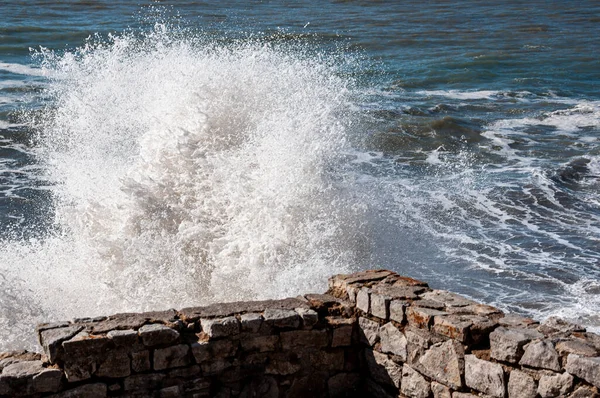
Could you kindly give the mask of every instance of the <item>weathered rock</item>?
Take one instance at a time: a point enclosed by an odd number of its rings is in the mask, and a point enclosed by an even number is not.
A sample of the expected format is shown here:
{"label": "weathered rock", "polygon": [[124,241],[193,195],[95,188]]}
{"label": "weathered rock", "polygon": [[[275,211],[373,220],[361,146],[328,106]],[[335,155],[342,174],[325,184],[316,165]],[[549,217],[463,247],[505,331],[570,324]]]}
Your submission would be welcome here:
{"label": "weathered rock", "polygon": [[360,317],[358,321],[359,330],[359,334],[362,342],[366,343],[372,346],[379,340],[379,325],[377,322],[370,320],[366,318]]}
{"label": "weathered rock", "polygon": [[258,336],[256,337],[243,339],[240,341],[242,349],[246,351],[271,352],[276,350],[279,342],[279,335],[268,335],[266,336]]}
{"label": "weathered rock", "polygon": [[489,395],[500,398],[503,398],[505,394],[504,379],[504,373],[501,365],[494,363],[478,359],[475,355],[465,355],[465,384],[469,387]]}
{"label": "weathered rock", "polygon": [[114,330],[138,329],[147,323],[152,324],[157,323],[173,325],[176,323],[177,312],[172,309],[164,311],[157,311],[141,313],[127,313],[117,314],[107,317],[100,318],[85,324],[86,329],[93,334],[104,334]]}
{"label": "weathered rock", "polygon": [[519,363],[521,365],[537,368],[542,368],[557,371],[561,370],[558,353],[556,351],[552,343],[546,339],[541,341],[534,341],[525,346],[525,351]]}
{"label": "weathered rock", "polygon": [[403,333],[395,326],[391,323],[387,323],[379,329],[381,344],[381,351],[398,356],[402,362],[406,362],[407,358],[407,340]]}
{"label": "weathered rock", "polygon": [[130,359],[126,351],[122,349],[120,350],[114,350],[109,352],[101,363],[98,369],[95,373],[95,375],[100,377],[117,378],[129,376],[131,374]]}
{"label": "weathered rock", "polygon": [[43,367],[43,362],[39,360],[27,361],[16,362],[6,366],[3,371],[0,377],[0,386],[5,385],[0,388],[0,394],[12,395],[13,393],[28,394],[54,392],[58,390],[63,375],[62,371],[55,369],[47,369]]}
{"label": "weathered rock", "polygon": [[440,316],[435,316],[434,318],[432,331],[436,333],[440,334],[459,341],[465,344],[470,338],[470,328],[473,324],[473,322],[468,316],[452,315],[444,315]]}
{"label": "weathered rock", "polygon": [[537,393],[537,389],[535,380],[531,376],[526,373],[519,370],[512,370],[509,377],[508,386],[508,398],[535,398]]}
{"label": "weathered rock", "polygon": [[600,388],[600,357],[581,357],[575,354],[569,354],[567,358],[567,363],[565,368],[567,372],[578,377],[599,388]]}
{"label": "weathered rock", "polygon": [[393,300],[413,300],[418,298],[418,293],[424,292],[427,288],[419,286],[384,285],[375,285],[371,290],[370,299],[370,313],[384,320],[388,320],[390,315],[390,302]]}
{"label": "weathered rock", "polygon": [[334,347],[350,346],[352,343],[352,338],[354,327],[356,320],[355,318],[331,317],[326,317],[327,324],[333,328],[332,337],[331,347],[336,348]]}
{"label": "weathered rock", "polygon": [[58,369],[49,368],[45,368],[37,374],[33,376],[32,383],[33,381],[33,391],[39,393],[46,393],[55,392],[59,390],[64,373]]}
{"label": "weathered rock", "polygon": [[529,318],[514,314],[506,314],[505,316],[498,319],[498,322],[500,326],[508,327],[513,328],[529,328],[534,327],[539,323],[531,318]]}
{"label": "weathered rock", "polygon": [[398,398],[397,394],[392,395],[383,387],[379,383],[374,380],[370,378],[366,378],[364,382],[364,391],[366,397],[389,398]]}
{"label": "weathered rock", "polygon": [[306,301],[295,298],[286,298],[288,299],[277,300],[255,301],[249,301],[225,303],[216,303],[208,306],[187,308],[179,311],[179,315],[182,320],[186,322],[191,322],[196,321],[201,318],[205,318],[228,317],[236,314],[253,313],[258,313],[262,312],[266,309],[271,309],[294,310],[298,308],[310,308]]}
{"label": "weathered rock", "polygon": [[280,335],[283,350],[289,350],[296,347],[303,347],[322,348],[328,346],[328,335],[326,330],[293,330],[295,331],[282,332]]}
{"label": "weathered rock", "polygon": [[370,297],[370,313],[374,316],[378,317],[386,321],[389,319],[389,307],[391,298],[380,292],[372,291]]}
{"label": "weathered rock", "polygon": [[[218,338],[236,335],[240,332],[240,326],[239,322],[236,317],[230,315],[230,317],[210,319],[201,319],[200,322],[202,330],[205,333],[211,338]],[[291,311],[297,316],[298,316],[295,312]],[[275,311],[280,311],[278,310],[272,310]]]}
{"label": "weathered rock", "polygon": [[139,330],[139,335],[142,340],[143,344],[148,347],[169,344],[175,342],[179,337],[179,333],[175,330],[161,324],[150,324],[142,326]]}
{"label": "weathered rock", "polygon": [[539,331],[547,335],[559,333],[586,332],[586,329],[580,325],[575,324],[554,316],[546,319],[538,328]]}
{"label": "weathered rock", "polygon": [[410,326],[423,329],[429,329],[433,322],[435,316],[449,315],[447,312],[437,310],[429,308],[419,307],[415,307],[411,306],[406,309],[406,317],[408,322]]}
{"label": "weathered rock", "polygon": [[387,355],[369,349],[365,349],[365,357],[368,371],[370,376],[376,381],[383,384],[395,386],[396,388],[400,388],[400,386],[402,375],[402,368],[393,361],[389,359]]}
{"label": "weathered rock", "polygon": [[500,317],[503,313],[501,310],[495,307],[483,304],[472,304],[467,306],[457,307],[448,307],[444,310],[452,314],[462,315],[460,314],[470,315],[491,316],[496,319]]}
{"label": "weathered rock", "polygon": [[238,346],[236,342],[229,340],[217,340],[215,341],[196,342],[191,344],[191,350],[196,362],[200,363],[214,359],[217,359],[234,356],[236,354]]}
{"label": "weathered rock", "polygon": [[566,356],[569,354],[576,354],[580,356],[593,357],[598,355],[598,350],[592,345],[587,343],[583,340],[579,339],[572,339],[558,342],[555,347],[560,356]]}
{"label": "weathered rock", "polygon": [[187,366],[190,362],[189,354],[190,348],[187,344],[181,344],[154,350],[154,370],[162,370],[177,367]]}
{"label": "weathered rock", "polygon": [[462,375],[464,372],[464,350],[461,344],[453,340],[449,340],[443,343],[439,343],[434,345],[421,356],[415,364],[416,369],[421,373],[440,383],[444,384],[454,389],[460,389],[462,386]]}
{"label": "weathered rock", "polygon": [[573,376],[568,373],[562,373],[564,374],[546,375],[542,375],[540,379],[537,392],[543,398],[549,398],[563,396],[570,392],[573,386],[573,382],[574,380]]}
{"label": "weathered rock", "polygon": [[207,361],[200,364],[202,371],[204,376],[211,376],[221,374],[225,370],[233,367],[232,361],[227,359],[214,359],[216,360]]}
{"label": "weathered rock", "polygon": [[600,394],[598,393],[596,389],[588,386],[581,386],[575,390],[570,396],[569,398],[600,398]]}
{"label": "weathered rock", "polygon": [[450,388],[444,385],[434,381],[432,381],[431,384],[431,389],[434,398],[451,398],[452,394]]}
{"label": "weathered rock", "polygon": [[141,351],[131,353],[131,367],[134,372],[145,372],[151,369],[149,350],[143,350]]}
{"label": "weathered rock", "polygon": [[107,388],[106,384],[100,383],[96,383],[92,384],[88,384],[77,387],[60,393],[52,396],[54,398],[79,398],[83,397],[88,398],[105,398],[107,395]]}
{"label": "weathered rock", "polygon": [[55,363],[62,351],[62,343],[65,341],[70,339],[82,330],[84,326],[68,326],[64,327],[47,329],[39,329],[38,336],[41,345],[50,362],[51,363]]}
{"label": "weathered rock", "polygon": [[369,313],[370,311],[370,289],[368,288],[361,288],[358,292],[356,298],[356,307],[365,313]]}
{"label": "weathered rock", "polygon": [[409,397],[414,398],[428,398],[431,392],[430,383],[419,373],[406,364],[404,364],[402,368],[401,393],[402,393]]}
{"label": "weathered rock", "polygon": [[347,287],[349,285],[376,281],[384,279],[389,276],[394,274],[393,272],[385,270],[369,270],[367,271],[359,272],[347,275],[343,274],[339,274],[329,278],[329,287],[333,294],[339,297],[338,292],[344,295]]}
{"label": "weathered rock", "polygon": [[265,322],[272,326],[282,328],[299,328],[301,318],[295,310],[270,309],[266,309],[263,314]]}
{"label": "weathered rock", "polygon": [[535,330],[518,328],[514,329],[510,329],[503,327],[497,327],[489,336],[491,352],[491,357],[497,360],[512,363],[517,363],[521,358],[524,352],[523,347],[530,341],[534,339],[538,339],[543,337],[543,335]]}
{"label": "weathered rock", "polygon": [[261,325],[263,321],[262,315],[258,313],[248,313],[240,316],[241,328],[242,332],[257,333],[260,329]]}
{"label": "weathered rock", "polygon": [[305,308],[297,308],[296,311],[300,316],[301,317],[304,328],[312,328],[318,321],[318,314],[314,310]]}
{"label": "weathered rock", "polygon": [[478,398],[477,395],[471,394],[471,393],[453,392],[452,394],[452,398]]}
{"label": "weathered rock", "polygon": [[319,351],[315,351],[311,352],[309,356],[311,365],[316,369],[320,370],[339,371],[344,370],[345,360],[344,350],[338,350],[331,352]]}
{"label": "weathered rock", "polygon": [[144,391],[155,390],[161,386],[162,382],[165,378],[165,375],[161,373],[157,373],[153,374],[146,374],[132,375],[124,379],[124,391]]}
{"label": "weathered rock", "polygon": [[327,376],[326,374],[317,374],[319,373],[306,376],[295,377],[288,391],[288,396],[293,397],[322,397],[327,395],[327,388],[326,384]]}
{"label": "weathered rock", "polygon": [[164,388],[158,391],[158,396],[161,398],[177,398],[181,396],[181,391],[180,386],[176,385],[170,387]]}
{"label": "weathered rock", "polygon": [[107,337],[114,342],[116,346],[127,347],[132,346],[137,343],[138,339],[138,332],[129,328],[128,330],[113,330],[107,333]]}
{"label": "weathered rock", "polygon": [[287,355],[281,354],[272,356],[268,362],[265,370],[265,374],[284,375],[289,375],[294,374],[301,370],[301,365],[297,358]]}
{"label": "weathered rock", "polygon": [[421,294],[421,298],[424,299],[436,301],[442,303],[446,307],[462,307],[470,305],[476,305],[480,303],[478,303],[456,294],[447,291],[439,290],[432,290],[432,291]]}
{"label": "weathered rock", "polygon": [[443,342],[445,339],[440,336],[435,335],[427,330],[412,327],[408,326],[404,331],[407,341],[407,362],[410,364],[414,364],[426,351],[432,344]]}
{"label": "weathered rock", "polygon": [[402,324],[405,320],[405,310],[408,305],[407,301],[399,300],[391,300],[389,307],[389,319]]}
{"label": "weathered rock", "polygon": [[328,379],[327,384],[329,396],[331,398],[340,398],[357,395],[360,383],[362,378],[359,373],[340,373],[333,376]]}

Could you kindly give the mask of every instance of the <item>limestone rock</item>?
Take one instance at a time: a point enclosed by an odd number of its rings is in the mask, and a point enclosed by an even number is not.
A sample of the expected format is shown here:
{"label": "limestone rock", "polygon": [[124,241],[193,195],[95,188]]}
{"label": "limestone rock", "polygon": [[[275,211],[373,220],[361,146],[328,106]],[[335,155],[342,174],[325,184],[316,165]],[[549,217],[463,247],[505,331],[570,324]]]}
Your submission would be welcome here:
{"label": "limestone rock", "polygon": [[164,374],[159,373],[151,374],[146,374],[132,375],[124,379],[124,391],[147,391],[157,389],[162,383],[165,377]]}
{"label": "limestone rock", "polygon": [[432,344],[445,341],[445,339],[432,333],[427,330],[415,328],[408,326],[404,331],[407,341],[407,362],[410,364],[414,364],[426,351]]}
{"label": "limestone rock", "polygon": [[572,388],[574,379],[573,376],[568,373],[562,373],[564,374],[546,375],[542,375],[539,381],[538,390],[538,394],[543,398],[549,398],[563,396],[570,392]]}
{"label": "limestone rock", "polygon": [[593,357],[598,355],[598,351],[593,345],[589,344],[583,340],[579,339],[573,339],[569,340],[561,341],[556,344],[556,349],[558,353],[562,356],[566,356],[569,354],[576,354],[580,356]]}
{"label": "limestone rock", "polygon": [[594,388],[586,386],[581,386],[575,390],[570,396],[569,398],[600,398],[600,394]]}
{"label": "limestone rock", "polygon": [[565,368],[567,372],[578,377],[599,388],[600,388],[600,357],[581,357],[575,354],[569,354],[567,358],[567,363]]}
{"label": "limestone rock", "polygon": [[150,362],[150,356],[148,350],[144,350],[140,351],[131,353],[131,367],[134,372],[144,372],[150,370],[151,365]]}
{"label": "limestone rock", "polygon": [[534,326],[538,324],[534,319],[529,318],[514,314],[506,314],[505,316],[498,319],[498,322],[501,326],[513,328],[529,328]]}
{"label": "limestone rock", "polygon": [[391,300],[389,307],[389,319],[402,324],[405,320],[405,310],[408,305],[407,301],[399,300]]}
{"label": "limestone rock", "polygon": [[251,338],[247,338],[240,340],[241,346],[243,350],[248,351],[268,352],[275,351],[279,342],[279,335],[267,335],[265,336],[259,336]]}
{"label": "limestone rock", "polygon": [[133,346],[137,342],[138,338],[138,332],[129,328],[128,330],[113,330],[107,333],[107,337],[113,341],[116,346],[127,347]]}
{"label": "limestone rock", "polygon": [[240,326],[239,322],[235,316],[229,316],[231,317],[208,319],[201,319],[200,322],[202,330],[205,333],[211,338],[219,338],[223,337],[232,336],[238,334],[240,330]]}
{"label": "limestone rock", "polygon": [[301,370],[301,365],[297,357],[289,355],[282,353],[278,355],[273,355],[270,357],[265,370],[265,374],[284,375],[289,375],[294,374]]}
{"label": "limestone rock", "polygon": [[365,349],[365,357],[367,365],[367,368],[371,377],[376,381],[380,383],[400,388],[402,373],[402,368],[393,361],[389,359],[387,355],[369,349]]}
{"label": "limestone rock", "polygon": [[372,346],[379,341],[379,325],[377,322],[370,320],[366,318],[360,317],[358,321],[360,338],[363,342],[367,343]]}
{"label": "limestone rock", "polygon": [[201,318],[215,318],[232,316],[236,314],[253,313],[259,313],[265,311],[265,309],[271,309],[294,310],[298,308],[310,308],[305,300],[294,298],[286,298],[288,299],[257,301],[248,301],[224,303],[217,303],[202,307],[197,307],[187,308],[179,311],[179,317],[186,322],[194,322]]}
{"label": "limestone rock", "polygon": [[537,393],[536,382],[531,376],[526,373],[519,370],[512,370],[509,377],[508,388],[508,398],[535,398]]}
{"label": "limestone rock", "polygon": [[370,289],[366,288],[361,288],[358,292],[356,298],[356,307],[365,313],[369,313],[370,311]]}
{"label": "limestone rock", "polygon": [[62,343],[67,340],[70,339],[82,330],[84,326],[69,326],[65,327],[38,330],[39,341],[50,362],[51,363],[55,363],[58,358],[60,353],[62,350]]}
{"label": "limestone rock", "polygon": [[309,354],[310,362],[315,369],[333,371],[340,371],[344,370],[345,360],[345,355],[343,350],[338,350],[330,352],[318,351],[314,351]]}
{"label": "limestone rock", "polygon": [[300,317],[296,311],[292,310],[272,309],[269,308],[264,311],[263,315],[265,322],[272,326],[283,328],[298,328],[300,324]]}
{"label": "limestone rock", "polygon": [[446,385],[454,389],[460,389],[462,386],[462,375],[464,371],[464,350],[462,345],[456,341],[452,340],[445,341],[447,342],[435,344],[420,357],[415,365],[416,369],[423,374],[438,382]]}
{"label": "limestone rock", "polygon": [[556,351],[552,343],[546,339],[541,341],[534,341],[525,346],[525,351],[519,363],[519,364],[536,368],[542,368],[557,371],[561,370],[558,353]]}
{"label": "limestone rock", "polygon": [[318,321],[318,314],[314,310],[305,308],[297,308],[296,311],[300,316],[301,317],[304,328],[312,328]]}
{"label": "limestone rock", "polygon": [[465,355],[465,384],[469,387],[489,395],[500,398],[503,398],[505,394],[504,379],[504,373],[501,365],[494,363],[478,359],[475,355]]}
{"label": "limestone rock", "polygon": [[407,358],[407,340],[403,333],[395,326],[391,323],[387,323],[379,329],[380,333],[381,347],[381,351],[395,355],[399,357],[402,362],[406,362]]}
{"label": "limestone rock", "polygon": [[509,329],[501,326],[497,328],[489,335],[491,352],[491,357],[497,360],[513,363],[517,363],[521,358],[524,352],[523,347],[530,341],[534,339],[538,339],[543,337],[543,335],[535,330],[518,328],[513,328]]}
{"label": "limestone rock", "polygon": [[131,374],[130,359],[127,353],[122,349],[110,351],[95,373],[96,376],[114,378],[126,377]]}
{"label": "limestone rock", "polygon": [[546,319],[538,328],[541,332],[548,335],[552,334],[561,333],[584,332],[587,330],[580,325],[575,324],[554,316],[553,316]]}
{"label": "limestone rock", "polygon": [[175,330],[161,324],[149,324],[141,327],[138,331],[139,335],[145,347],[154,346],[168,344],[172,343],[179,338],[179,333]]}
{"label": "limestone rock", "polygon": [[59,390],[63,376],[63,372],[59,369],[45,368],[37,374],[33,376],[33,390],[38,393],[44,393],[55,392]]}
{"label": "limestone rock", "polygon": [[434,381],[432,381],[431,384],[431,389],[434,398],[452,398],[452,396],[450,388],[444,385]]}
{"label": "limestone rock", "polygon": [[243,333],[244,332],[256,333],[258,332],[263,321],[262,315],[258,313],[248,313],[240,316],[241,329]]}
{"label": "limestone rock", "polygon": [[428,398],[431,392],[430,383],[419,373],[406,364],[403,364],[402,371],[401,392],[409,397],[414,398]]}
{"label": "limestone rock", "polygon": [[333,329],[331,346],[332,348],[346,346],[350,346],[352,343],[352,338],[354,329],[354,325],[356,322],[355,318],[331,317],[326,317],[327,322]]}
{"label": "limestone rock", "polygon": [[154,370],[162,370],[177,367],[187,366],[190,362],[189,353],[190,347],[186,344],[177,345],[154,350]]}
{"label": "limestone rock", "polygon": [[423,329],[428,329],[433,324],[433,320],[435,316],[448,315],[447,312],[437,310],[429,308],[417,307],[412,306],[407,308],[406,313],[406,317],[410,326]]}
{"label": "limestone rock", "polygon": [[473,322],[468,316],[452,315],[443,315],[441,316],[435,316],[434,318],[432,331],[464,343],[470,338],[470,328],[473,324]]}
{"label": "limestone rock", "polygon": [[436,301],[442,303],[446,307],[462,307],[470,305],[475,305],[480,303],[468,299],[457,294],[446,291],[440,290],[435,290],[421,294],[421,298],[424,299]]}
{"label": "limestone rock", "polygon": [[280,335],[283,350],[289,350],[295,347],[303,347],[322,348],[328,346],[328,335],[326,330],[293,330],[295,331],[282,332]]}
{"label": "limestone rock", "polygon": [[79,398],[83,397],[88,398],[105,398],[107,395],[107,386],[102,383],[96,383],[92,384],[87,384],[68,390],[52,396],[54,398]]}
{"label": "limestone rock", "polygon": [[201,363],[209,360],[234,356],[238,347],[237,342],[225,339],[221,340],[202,342],[196,342],[191,344],[192,353],[197,363]]}

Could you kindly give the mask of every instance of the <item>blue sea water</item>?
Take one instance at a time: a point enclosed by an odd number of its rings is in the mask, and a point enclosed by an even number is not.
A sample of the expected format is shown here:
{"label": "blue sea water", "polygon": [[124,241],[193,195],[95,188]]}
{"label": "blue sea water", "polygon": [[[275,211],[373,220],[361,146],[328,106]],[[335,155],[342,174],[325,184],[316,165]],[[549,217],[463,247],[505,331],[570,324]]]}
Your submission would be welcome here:
{"label": "blue sea water", "polygon": [[540,318],[557,314],[599,331],[600,282],[600,5],[594,1],[412,1],[394,2],[372,1],[218,1],[140,1],[0,1],[0,349],[33,345],[34,323],[122,311],[137,311],[229,300],[288,296],[311,290],[324,291],[326,277],[332,273],[383,267],[430,282],[433,287],[453,290],[508,310]]}

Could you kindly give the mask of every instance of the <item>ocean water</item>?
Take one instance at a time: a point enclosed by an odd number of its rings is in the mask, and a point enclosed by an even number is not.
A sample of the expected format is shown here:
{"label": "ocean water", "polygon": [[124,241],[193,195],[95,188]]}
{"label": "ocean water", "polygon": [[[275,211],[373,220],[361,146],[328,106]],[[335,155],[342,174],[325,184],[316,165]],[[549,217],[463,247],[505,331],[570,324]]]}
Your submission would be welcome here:
{"label": "ocean water", "polygon": [[555,314],[600,331],[600,3],[593,1],[464,1],[398,2],[352,1],[259,2],[215,1],[140,2],[7,0],[0,3],[0,350],[36,347],[33,330],[36,323],[119,312],[166,309],[224,301],[283,297],[325,289],[329,274],[381,267],[428,281],[433,287],[452,290],[511,311],[542,319]]}

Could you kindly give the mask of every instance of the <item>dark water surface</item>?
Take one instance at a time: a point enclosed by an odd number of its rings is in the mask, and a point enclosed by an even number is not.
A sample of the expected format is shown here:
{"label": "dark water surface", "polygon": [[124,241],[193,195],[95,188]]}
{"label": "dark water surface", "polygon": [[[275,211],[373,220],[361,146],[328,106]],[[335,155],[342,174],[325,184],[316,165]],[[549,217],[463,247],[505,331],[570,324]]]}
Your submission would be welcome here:
{"label": "dark water surface", "polygon": [[599,2],[531,1],[480,1],[381,2],[369,1],[241,2],[0,1],[0,288],[0,349],[29,343],[35,321],[223,300],[282,296],[325,287],[314,283],[331,273],[369,267],[385,267],[511,310],[539,317],[559,314],[598,330],[600,323],[600,11]]}

